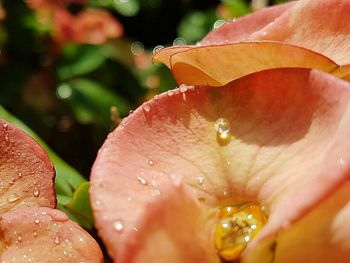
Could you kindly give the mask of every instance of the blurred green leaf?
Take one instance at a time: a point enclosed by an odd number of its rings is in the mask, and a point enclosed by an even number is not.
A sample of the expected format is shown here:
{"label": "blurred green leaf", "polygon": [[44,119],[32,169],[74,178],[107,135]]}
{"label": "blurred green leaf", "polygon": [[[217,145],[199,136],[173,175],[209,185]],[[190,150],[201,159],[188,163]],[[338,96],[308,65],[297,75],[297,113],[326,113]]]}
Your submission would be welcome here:
{"label": "blurred green leaf", "polygon": [[70,102],[72,108],[78,120],[82,123],[101,122],[107,129],[111,127],[110,109],[113,106],[117,107],[120,115],[125,116],[130,111],[130,106],[120,97],[112,91],[106,88],[100,84],[89,79],[81,78],[71,80],[66,83],[63,83],[58,86],[57,91],[58,96]]}
{"label": "blurred green leaf", "polygon": [[116,11],[125,16],[134,16],[139,12],[140,8],[140,4],[138,0],[113,0],[112,3]]}
{"label": "blurred green leaf", "polygon": [[75,169],[70,166],[65,162],[56,154],[49,148],[47,144],[40,139],[37,134],[34,133],[28,126],[5,110],[1,105],[0,108],[0,117],[5,120],[11,123],[20,128],[36,140],[46,151],[54,164],[56,171],[56,178],[55,183],[56,193],[67,196],[71,196],[76,188],[82,183],[86,181]]}
{"label": "blurred green leaf", "polygon": [[222,3],[227,7],[228,7],[231,12],[235,17],[239,17],[247,14],[251,12],[251,10],[249,6],[246,1],[242,0],[221,0]]}
{"label": "blurred green leaf", "polygon": [[61,60],[57,69],[57,74],[60,80],[64,80],[81,75],[86,74],[95,70],[101,66],[105,62],[107,55],[105,51],[103,46],[87,45],[83,45],[69,44],[64,47]]}
{"label": "blurred green leaf", "polygon": [[[93,216],[90,204],[89,191],[90,184],[89,182],[85,182],[80,185],[74,193],[72,199],[65,206],[64,204],[65,209],[74,217],[72,219],[77,221],[80,225],[87,229],[91,229],[93,226]],[[61,199],[63,202],[67,201],[65,198],[65,200]]]}
{"label": "blurred green leaf", "polygon": [[212,28],[214,22],[218,19],[216,15],[215,10],[210,10],[208,11],[194,11],[185,16],[181,22],[178,28],[178,35],[184,38],[189,44],[194,43],[202,39]]}

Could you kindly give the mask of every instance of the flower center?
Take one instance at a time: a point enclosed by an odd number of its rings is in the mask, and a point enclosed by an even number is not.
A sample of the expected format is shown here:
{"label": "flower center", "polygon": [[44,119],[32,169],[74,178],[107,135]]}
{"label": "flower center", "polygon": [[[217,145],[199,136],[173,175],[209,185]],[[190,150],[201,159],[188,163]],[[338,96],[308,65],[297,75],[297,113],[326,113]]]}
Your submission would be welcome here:
{"label": "flower center", "polygon": [[227,206],[220,208],[218,215],[219,222],[215,225],[214,241],[217,252],[221,259],[225,261],[232,261],[238,259],[247,245],[260,231],[267,221],[267,217],[263,206],[250,203],[237,206]]}

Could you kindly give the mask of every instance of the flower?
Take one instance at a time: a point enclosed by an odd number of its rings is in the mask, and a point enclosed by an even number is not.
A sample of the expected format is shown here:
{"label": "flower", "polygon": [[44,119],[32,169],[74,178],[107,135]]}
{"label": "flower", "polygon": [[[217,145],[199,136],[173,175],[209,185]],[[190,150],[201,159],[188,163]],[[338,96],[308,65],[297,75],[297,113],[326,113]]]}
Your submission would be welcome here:
{"label": "flower", "polygon": [[218,86],[224,85],[233,80],[248,74],[265,69],[293,67],[311,68],[329,72],[339,77],[347,78],[350,73],[349,49],[350,27],[345,19],[347,11],[350,7],[350,2],[339,0],[332,1],[328,0],[313,1],[309,0],[303,0],[261,10],[253,14],[225,24],[207,35],[198,46],[184,46],[170,47],[160,51],[155,55],[154,60],[164,63],[170,68],[178,82],[190,85],[201,85],[206,84]]}
{"label": "flower", "polygon": [[350,84],[325,73],[307,69],[273,69],[252,74],[234,81],[222,87],[195,86],[197,87],[181,86],[147,102],[125,119],[115,131],[110,134],[100,151],[93,167],[91,197],[97,227],[112,257],[119,262],[163,262],[170,257],[175,262],[220,262],[214,243],[213,233],[216,224],[220,223],[220,211],[224,208],[241,204],[263,204],[269,212],[268,222],[247,246],[242,256],[242,262],[270,262],[274,254],[276,262],[340,262],[349,257],[348,229],[345,225],[349,217],[348,213],[350,160],[348,135],[350,131]]}
{"label": "flower", "polygon": [[108,12],[101,9],[89,9],[83,10],[74,15],[69,12],[66,8],[70,3],[83,5],[87,2],[84,0],[56,1],[32,0],[27,3],[32,9],[36,11],[39,22],[44,25],[52,25],[50,27],[52,31],[53,37],[57,42],[62,43],[71,42],[92,44],[97,45],[105,43],[107,40],[120,37],[123,33],[123,26]]}
{"label": "flower", "polygon": [[[346,77],[346,61],[340,59],[339,54],[346,54],[346,35],[335,36],[336,25],[341,25],[342,32],[346,32],[347,25],[339,15],[346,11],[338,10],[340,1],[302,1],[264,10],[222,27],[208,35],[202,42],[203,46],[170,47],[155,54],[155,59],[168,65],[181,85],[145,103],[122,122],[108,137],[99,152],[91,173],[91,200],[97,228],[111,256],[119,263],[156,262],[224,262],[301,262],[345,262],[350,256],[349,229],[346,225],[350,218],[349,210],[350,142],[350,83],[322,71]],[[309,46],[308,41],[297,43],[298,29],[285,30],[301,19],[311,28],[302,26],[314,41],[317,33],[312,26],[317,27],[328,44]],[[318,19],[315,13],[323,13],[325,6],[337,16],[328,19],[330,26],[318,20],[314,23],[310,18]],[[270,35],[281,36],[285,33],[283,40],[275,41],[257,39]],[[321,50],[326,46],[335,45],[344,48],[339,50]],[[350,2],[342,1],[341,9]],[[233,43],[225,43],[229,36]],[[277,34],[277,29],[284,31]]]}
{"label": "flower", "polygon": [[63,212],[55,209],[56,201],[54,186],[54,180],[55,172],[52,164],[44,150],[31,138],[18,128],[0,119],[0,170],[1,184],[0,189],[1,203],[0,210],[1,218],[0,223],[2,251],[1,256],[1,262],[58,262],[104,262],[101,251],[95,240],[76,223],[71,221]]}

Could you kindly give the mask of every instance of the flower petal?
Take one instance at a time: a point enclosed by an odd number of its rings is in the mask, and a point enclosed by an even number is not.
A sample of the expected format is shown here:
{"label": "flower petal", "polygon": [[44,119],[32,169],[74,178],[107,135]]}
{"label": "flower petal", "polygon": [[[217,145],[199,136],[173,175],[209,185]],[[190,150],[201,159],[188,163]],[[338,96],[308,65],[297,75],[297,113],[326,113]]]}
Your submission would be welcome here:
{"label": "flower petal", "polygon": [[[170,91],[144,104],[122,123],[108,138],[101,149],[93,167],[91,197],[97,227],[111,254],[115,259],[124,250],[132,227],[139,227],[149,208],[149,202],[168,193],[168,187],[174,177],[188,187],[195,199],[201,200],[203,209],[209,211],[225,204],[234,204],[250,201],[259,202],[263,201],[270,210],[270,220],[260,236],[267,237],[286,222],[294,222],[346,179],[346,172],[336,164],[339,158],[350,162],[348,151],[350,142],[342,142],[350,127],[350,91],[348,83],[324,73],[302,69],[276,69],[259,72],[234,81],[223,87],[191,87],[181,86],[178,90]],[[220,119],[226,120],[229,128],[228,140],[223,140],[215,124]],[[117,235],[112,235],[115,222],[123,222],[123,231]],[[117,224],[117,231],[121,227]]]}
{"label": "flower petal", "polygon": [[328,57],[341,65],[350,64],[350,48],[349,44],[350,38],[350,25],[347,18],[350,10],[350,2],[342,0],[321,0],[315,1],[301,0],[275,20],[273,24],[267,26],[252,36],[252,39],[265,40],[272,40],[299,46],[315,51]]}
{"label": "flower petal", "polygon": [[262,9],[249,15],[240,18],[227,23],[212,31],[201,41],[201,45],[222,44],[236,42],[241,41],[251,36],[251,34],[262,29],[267,25],[272,22],[287,10],[293,6],[296,2],[290,2],[290,3],[272,6],[272,7]]}
{"label": "flower petal", "polygon": [[55,172],[53,166],[46,153],[35,141],[21,130],[10,124],[0,119],[0,176],[1,180],[0,187],[0,214],[18,207],[38,206],[55,207],[56,203],[54,187],[54,180]]}
{"label": "flower petal", "polygon": [[3,214],[0,221],[1,241],[1,255],[0,257],[2,262],[70,262],[88,262],[92,263],[103,262],[102,254],[96,241],[76,223],[69,220],[67,216],[61,211],[48,208],[20,208],[13,211]]}
{"label": "flower petal", "polygon": [[[172,262],[186,263],[199,262],[220,262],[213,247],[211,237],[211,233],[213,226],[213,221],[208,221],[205,212],[196,199],[195,200],[183,185],[174,182],[173,186],[168,186],[168,189],[162,189],[159,198],[155,198],[146,205],[145,210],[145,214],[141,217],[142,221],[138,223],[138,227],[128,234],[123,249],[118,258],[118,262],[142,262],[163,263],[165,258],[171,258]],[[116,235],[115,231],[111,231],[109,235]]]}
{"label": "flower petal", "polygon": [[346,181],[338,190],[325,200],[319,204],[309,213],[299,221],[266,240],[247,255],[244,262],[260,262],[258,263],[270,262],[281,263],[298,262],[302,263],[317,262],[345,262],[350,256],[350,245],[349,238],[350,232],[347,226],[350,219],[350,182]]}
{"label": "flower petal", "polygon": [[241,77],[256,72],[267,69],[296,67],[305,68],[311,68],[329,72],[335,70],[338,66],[333,61],[322,55],[303,48],[274,42],[243,42],[240,43],[199,47],[176,53],[170,58],[171,70],[176,80],[179,84],[196,85],[202,85],[221,86]]}

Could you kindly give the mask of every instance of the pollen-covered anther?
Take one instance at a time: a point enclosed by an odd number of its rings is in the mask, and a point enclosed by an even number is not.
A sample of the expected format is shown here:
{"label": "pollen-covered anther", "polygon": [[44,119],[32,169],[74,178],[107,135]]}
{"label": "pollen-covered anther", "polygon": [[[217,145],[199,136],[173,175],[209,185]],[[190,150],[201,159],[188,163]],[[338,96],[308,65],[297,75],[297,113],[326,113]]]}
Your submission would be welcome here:
{"label": "pollen-covered anther", "polygon": [[227,261],[237,260],[247,245],[258,233],[265,224],[267,220],[267,217],[261,205],[253,204],[245,204],[238,206],[227,206],[220,208],[218,215],[218,222],[215,227],[214,237],[214,241],[217,252],[221,259]]}

